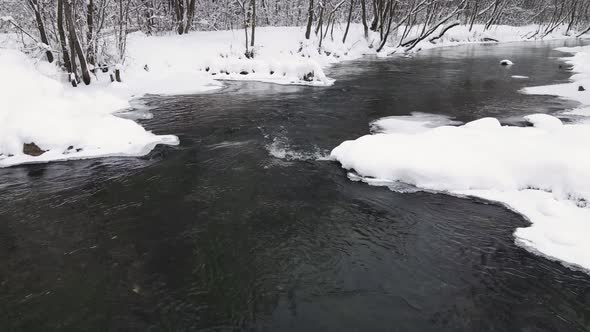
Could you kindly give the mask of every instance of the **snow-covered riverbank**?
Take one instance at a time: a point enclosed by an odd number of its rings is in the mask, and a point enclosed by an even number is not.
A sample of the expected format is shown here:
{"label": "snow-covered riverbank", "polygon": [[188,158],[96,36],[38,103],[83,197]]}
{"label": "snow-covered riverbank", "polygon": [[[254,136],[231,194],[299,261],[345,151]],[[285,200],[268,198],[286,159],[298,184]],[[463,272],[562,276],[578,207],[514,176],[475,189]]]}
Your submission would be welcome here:
{"label": "snow-covered riverbank", "polygon": [[[445,125],[444,121],[434,128],[430,128],[423,115],[379,121],[374,126],[379,132],[343,143],[332,151],[331,158],[341,163],[344,168],[356,172],[367,182],[372,184],[389,185],[401,182],[423,189],[463,196],[473,196],[502,203],[524,216],[532,223],[529,227],[516,229],[516,243],[531,251],[562,262],[567,265],[590,271],[590,244],[587,239],[590,233],[590,159],[586,154],[590,141],[590,124],[582,118],[580,122],[564,124],[556,117],[542,114],[524,116],[532,127],[501,126],[497,119],[485,118],[459,126]],[[578,87],[590,85],[590,46],[562,50],[576,54],[568,60],[577,73],[572,78],[572,83],[525,89],[526,93],[549,94],[579,101],[583,107],[590,107],[590,93]],[[583,108],[573,113],[590,116]],[[358,175],[351,173],[354,179],[359,179]]]}
{"label": "snow-covered riverbank", "polygon": [[[29,163],[119,155],[124,156],[146,155],[156,144],[178,144],[178,138],[171,135],[154,135],[133,121],[119,118],[114,113],[130,107],[130,101],[145,94],[178,94],[202,92],[220,87],[223,80],[257,80],[283,84],[299,84],[326,86],[334,83],[323,71],[331,64],[375,53],[378,37],[374,34],[365,40],[361,25],[352,25],[346,43],[341,42],[342,26],[335,28],[334,38],[327,36],[319,53],[317,37],[304,40],[304,29],[300,27],[257,28],[255,59],[245,59],[243,31],[196,32],[186,35],[146,36],[138,32],[129,36],[126,59],[123,72],[123,83],[111,83],[108,75],[100,73],[93,77],[93,83],[89,86],[70,87],[64,74],[44,60],[32,59],[14,49],[16,44],[6,35],[0,37],[0,71],[3,75],[0,79],[0,167]],[[496,40],[503,42],[524,40],[536,27],[531,26],[519,27],[498,26],[484,33],[482,26],[475,26],[471,33],[467,27],[458,26],[452,29],[435,42],[423,41],[414,50]],[[37,156],[23,153],[23,145],[27,143],[34,143],[40,148],[34,154],[44,153]],[[392,45],[379,54],[385,55],[402,51]],[[545,39],[565,38],[562,33],[557,29]]]}

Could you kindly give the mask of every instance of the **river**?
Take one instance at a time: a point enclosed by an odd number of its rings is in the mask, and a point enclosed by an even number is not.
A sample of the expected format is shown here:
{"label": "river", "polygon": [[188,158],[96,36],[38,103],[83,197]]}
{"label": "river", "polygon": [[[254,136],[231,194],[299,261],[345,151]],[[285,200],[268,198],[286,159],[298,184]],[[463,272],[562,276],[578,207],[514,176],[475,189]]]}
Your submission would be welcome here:
{"label": "river", "polygon": [[[154,118],[138,120],[155,133],[179,135],[179,147],[159,147],[143,158],[113,158],[22,166],[0,170],[0,325],[4,331],[200,331],[252,330],[273,331],[590,331],[590,276],[531,253],[514,244],[513,230],[528,225],[526,220],[500,205],[424,192],[402,193],[349,180],[338,163],[326,160],[330,150],[344,141],[368,134],[370,122],[382,117],[420,112],[446,115],[463,122],[487,116],[498,117],[503,123],[522,124],[521,116],[532,113],[553,113],[576,105],[553,97],[523,95],[517,91],[523,87],[567,81],[571,73],[561,65],[555,47],[579,45],[577,40],[464,46],[424,51],[412,57],[367,58],[330,67],[328,75],[338,81],[331,87],[284,86],[253,82],[228,82],[226,88],[212,93],[176,96],[147,96],[141,100]],[[510,68],[498,66],[501,59],[510,59],[516,63]],[[531,77],[517,80],[512,75]]]}

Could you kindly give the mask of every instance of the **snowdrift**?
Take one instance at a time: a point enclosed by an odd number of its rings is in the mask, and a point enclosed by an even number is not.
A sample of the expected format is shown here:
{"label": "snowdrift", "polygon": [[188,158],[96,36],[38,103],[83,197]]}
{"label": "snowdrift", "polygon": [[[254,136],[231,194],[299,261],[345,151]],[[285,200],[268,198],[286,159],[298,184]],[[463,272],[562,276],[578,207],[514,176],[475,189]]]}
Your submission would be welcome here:
{"label": "snowdrift", "polygon": [[[56,68],[40,61],[37,65],[20,51],[0,49],[0,71],[2,75],[0,82],[0,99],[2,103],[0,110],[0,168],[17,164],[45,162],[56,160],[79,159],[103,156],[138,156],[146,154],[157,144],[178,144],[178,138],[170,135],[156,135],[145,130],[135,122],[112,115],[113,111],[128,107],[128,99],[98,89],[80,88],[79,90],[69,89],[60,82],[42,74],[41,70],[50,76]],[[38,156],[24,154],[23,145],[33,143],[46,152]]]}

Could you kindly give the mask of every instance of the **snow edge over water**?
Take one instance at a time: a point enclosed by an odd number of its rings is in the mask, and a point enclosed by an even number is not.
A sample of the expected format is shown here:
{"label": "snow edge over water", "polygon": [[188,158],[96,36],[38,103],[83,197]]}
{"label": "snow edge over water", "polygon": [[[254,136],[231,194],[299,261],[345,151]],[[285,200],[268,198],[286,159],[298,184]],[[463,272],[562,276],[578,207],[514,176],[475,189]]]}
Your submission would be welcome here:
{"label": "snow edge over water", "polygon": [[[361,137],[355,140],[343,142],[331,152],[331,159],[340,162],[343,168],[354,171],[374,184],[389,185],[393,182],[400,182],[430,191],[440,192],[463,197],[470,196],[500,203],[525,217],[531,224],[527,227],[517,229],[514,234],[516,244],[532,252],[560,262],[569,267],[590,273],[590,197],[590,157],[585,156],[590,142],[590,125],[586,122],[563,124],[558,118],[544,114],[535,114],[524,117],[533,127],[502,126],[496,118],[483,118],[458,127],[445,125],[434,128],[422,128],[413,133],[391,130]],[[525,89],[527,93],[549,94],[578,101],[584,105],[590,105],[588,92],[578,91],[578,85],[590,84],[590,46],[562,50],[576,54],[567,61],[572,64],[576,73],[572,78],[572,83]]]}

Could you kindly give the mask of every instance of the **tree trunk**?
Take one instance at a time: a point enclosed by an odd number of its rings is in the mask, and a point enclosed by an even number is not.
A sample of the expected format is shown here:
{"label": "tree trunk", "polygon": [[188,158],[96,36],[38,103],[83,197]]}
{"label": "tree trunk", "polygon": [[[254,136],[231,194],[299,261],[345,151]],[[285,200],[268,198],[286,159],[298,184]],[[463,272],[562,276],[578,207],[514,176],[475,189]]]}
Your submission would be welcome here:
{"label": "tree trunk", "polygon": [[365,39],[368,39],[368,28],[366,14],[366,0],[361,0],[362,14],[362,21],[364,29],[364,35]]}
{"label": "tree trunk", "polygon": [[577,3],[578,5],[577,0],[576,0],[573,2],[573,6],[572,8],[569,22],[565,34],[569,36],[569,33],[573,26],[577,17],[576,15]]}
{"label": "tree trunk", "polygon": [[[49,43],[41,13],[41,9],[37,0],[29,0],[28,2],[33,11],[34,11],[36,23],[39,31],[42,43],[43,43],[49,46]],[[52,52],[50,50],[46,50],[46,56],[49,63],[53,63],[54,59]]]}
{"label": "tree trunk", "polygon": [[256,0],[251,0],[252,9],[251,24],[251,38],[252,56],[253,54],[253,49],[255,45],[255,38],[256,18]]}
{"label": "tree trunk", "polygon": [[69,1],[66,0],[64,4],[65,16],[70,37],[70,48],[72,49],[72,63],[75,67],[75,56],[73,53],[77,53],[82,73],[82,77],[85,84],[89,86],[91,79],[83,50],[76,34],[76,32],[73,17],[72,18],[73,12],[72,7]]}
{"label": "tree trunk", "polygon": [[314,0],[309,0],[309,5],[308,18],[305,36],[306,39],[310,39],[311,30],[312,26],[313,18],[314,4]]}
{"label": "tree trunk", "polygon": [[63,64],[67,71],[71,74],[72,67],[68,50],[67,49],[66,35],[64,30],[63,13],[63,0],[58,0],[57,5],[57,25],[59,37],[60,46],[61,46],[63,60]]}
{"label": "tree trunk", "polygon": [[194,18],[196,4],[196,0],[190,0],[189,5],[188,3],[187,13],[186,26],[185,24],[184,32],[185,34],[189,32],[189,31],[192,26],[192,22]]}
{"label": "tree trunk", "polygon": [[351,21],[353,8],[354,4],[354,0],[350,0],[350,5],[348,17],[347,24],[343,38],[342,42],[345,43],[349,30]]}
{"label": "tree trunk", "polygon": [[473,28],[475,21],[478,15],[479,5],[477,1],[476,1],[474,5],[474,7],[470,22],[469,32],[471,32]]}
{"label": "tree trunk", "polygon": [[315,32],[316,36],[319,32],[320,28],[323,24],[323,20],[324,8],[322,3],[320,4],[322,5],[321,7],[318,21],[317,26]]}
{"label": "tree trunk", "polygon": [[245,56],[250,59],[249,43],[248,32],[249,23],[251,18],[250,6],[248,5],[247,9],[245,3],[243,4],[244,18],[244,23],[245,43],[245,49],[246,47]]}
{"label": "tree trunk", "polygon": [[177,33],[181,36],[184,32],[184,23],[183,25],[184,19],[184,5],[183,0],[174,0],[174,7],[176,15],[177,23],[178,27],[177,28]]}
{"label": "tree trunk", "polygon": [[[387,41],[387,39],[391,31],[391,26],[394,14],[397,8],[398,3],[397,1],[392,6],[392,0],[390,0],[387,5],[386,8],[386,13],[390,14],[389,15],[389,18],[386,29],[380,43],[379,47],[377,48],[377,52],[381,51],[385,45]],[[383,20],[386,18],[384,15]]]}
{"label": "tree trunk", "polygon": [[377,31],[377,28],[379,24],[379,17],[377,1],[379,0],[373,0],[373,20],[370,27],[371,31]]}
{"label": "tree trunk", "polygon": [[266,25],[268,26],[272,25],[270,23],[269,15],[268,14],[268,10],[266,5],[265,0],[261,0],[261,4],[265,15],[266,21]]}
{"label": "tree trunk", "polygon": [[94,0],[88,0],[87,11],[87,26],[88,30],[87,31],[87,59],[88,63],[94,67],[95,63],[94,46],[95,43],[94,38]]}

